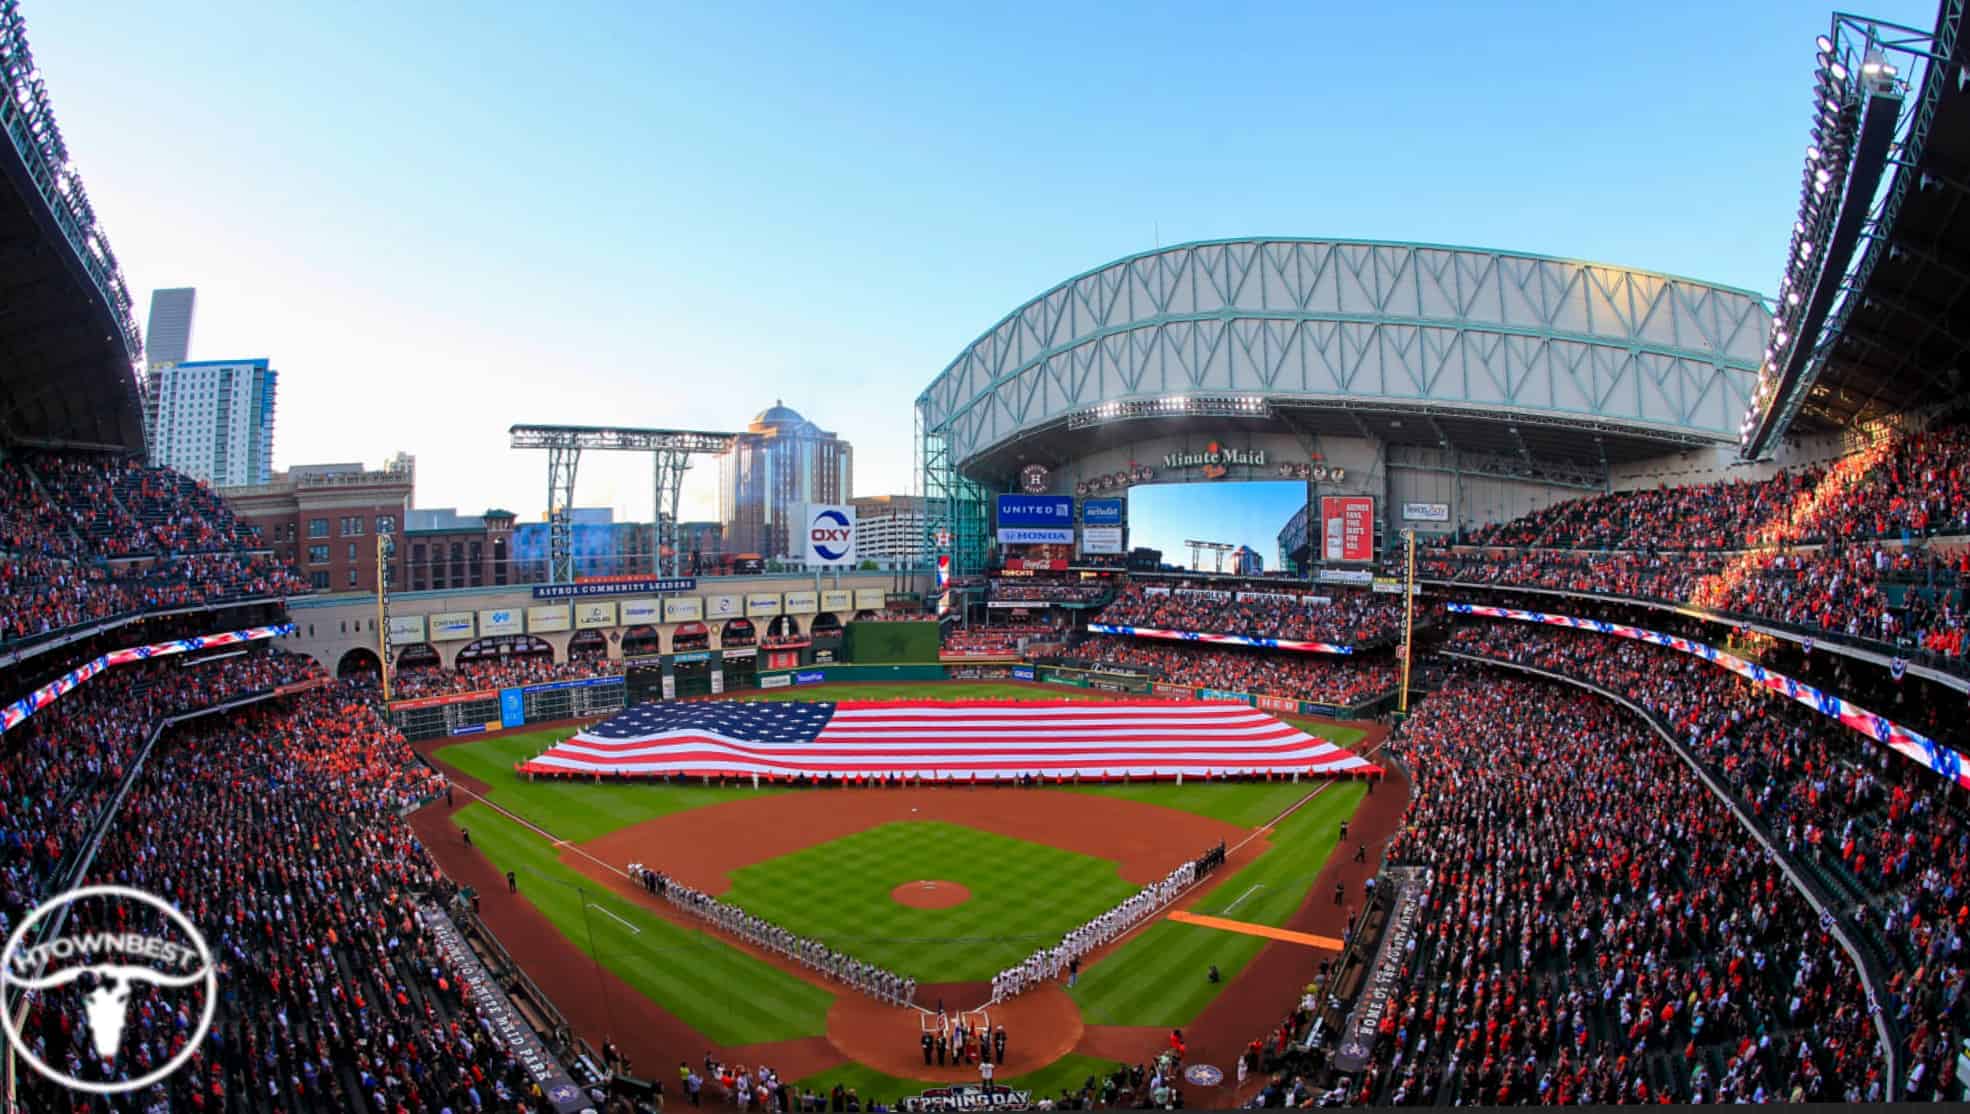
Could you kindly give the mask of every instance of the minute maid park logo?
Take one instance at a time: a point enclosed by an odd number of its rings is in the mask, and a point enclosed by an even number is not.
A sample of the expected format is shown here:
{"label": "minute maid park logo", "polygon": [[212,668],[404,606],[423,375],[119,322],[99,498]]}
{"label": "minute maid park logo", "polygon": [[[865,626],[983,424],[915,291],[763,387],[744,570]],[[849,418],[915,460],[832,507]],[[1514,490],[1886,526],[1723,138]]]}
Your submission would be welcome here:
{"label": "minute maid park logo", "polygon": [[[14,929],[0,957],[0,1024],[15,1052],[40,1074],[63,1087],[103,1095],[139,1090],[168,1077],[198,1052],[212,1023],[217,1000],[216,969],[207,943],[189,919],[162,899],[127,886],[99,885],[68,891],[40,905]],[[193,994],[203,999],[197,1026],[177,1054],[143,1075],[119,1079],[133,993],[142,985],[160,989],[166,1008],[185,1017]],[[19,1030],[16,1006],[25,993],[33,995],[45,1010],[79,1010],[89,1045],[109,1082],[75,1078],[47,1063]],[[150,920],[131,903],[151,908],[161,916],[143,932],[129,927]],[[33,933],[46,921],[59,935],[36,939]],[[66,909],[67,919],[49,921]]]}
{"label": "minute maid park logo", "polygon": [[1199,468],[1207,478],[1216,479],[1226,475],[1230,466],[1264,467],[1266,459],[1265,450],[1244,450],[1223,447],[1213,440],[1203,453],[1172,452],[1164,457],[1164,467],[1170,469]]}

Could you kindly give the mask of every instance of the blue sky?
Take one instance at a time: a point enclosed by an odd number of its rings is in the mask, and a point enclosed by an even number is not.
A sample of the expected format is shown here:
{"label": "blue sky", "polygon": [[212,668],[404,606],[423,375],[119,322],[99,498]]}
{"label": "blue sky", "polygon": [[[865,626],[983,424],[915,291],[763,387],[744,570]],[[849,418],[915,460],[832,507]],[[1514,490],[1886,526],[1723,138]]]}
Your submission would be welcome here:
{"label": "blue sky", "polygon": [[[194,358],[270,355],[283,373],[276,464],[418,455],[420,504],[542,511],[544,460],[505,448],[507,425],[526,420],[735,428],[777,397],[856,444],[858,494],[909,489],[912,399],[963,346],[1019,303],[1070,275],[1160,243],[1240,235],[1348,236],[1499,247],[1657,269],[1765,291],[1773,287],[1792,217],[1808,122],[1813,41],[1829,9],[1816,3],[1217,5],[660,5],[655,3],[324,5],[22,1],[34,48],[70,148],[141,305],[155,286],[199,287]],[[639,457],[584,463],[578,499],[647,518],[651,480]],[[703,466],[686,485],[686,516],[713,515],[712,469]],[[1877,16],[1930,27],[1933,2],[1869,4]]]}
{"label": "blue sky", "polygon": [[[1128,545],[1161,549],[1164,562],[1190,567],[1191,552],[1183,543],[1191,539],[1249,546],[1261,555],[1267,572],[1280,569],[1277,533],[1306,500],[1307,485],[1300,481],[1146,484],[1128,489]],[[1213,554],[1200,551],[1200,567],[1208,571],[1217,568]],[[1234,569],[1227,554],[1226,570]]]}

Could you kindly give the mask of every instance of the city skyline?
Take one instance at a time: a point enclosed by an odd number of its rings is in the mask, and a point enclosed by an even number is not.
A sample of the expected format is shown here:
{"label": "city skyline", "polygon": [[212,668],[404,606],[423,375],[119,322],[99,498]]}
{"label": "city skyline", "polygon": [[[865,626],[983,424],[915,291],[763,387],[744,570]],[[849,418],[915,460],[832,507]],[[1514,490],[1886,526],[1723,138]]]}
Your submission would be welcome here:
{"label": "city skyline", "polygon": [[[544,460],[506,448],[506,427],[524,421],[732,428],[776,396],[857,447],[863,491],[912,491],[911,402],[949,359],[1013,308],[1069,276],[1154,245],[1235,235],[1324,235],[1469,244],[1656,269],[1768,292],[1778,281],[1806,138],[1813,37],[1826,25],[1823,7],[1738,4],[1582,11],[1544,2],[1503,12],[1452,6],[1319,12],[1267,5],[1049,12],[1049,36],[1024,34],[1030,8],[987,12],[775,8],[770,17],[601,3],[573,22],[433,6],[376,12],[357,25],[322,11],[23,3],[66,140],[141,304],[154,289],[197,287],[201,351],[272,353],[285,373],[276,466],[417,454],[421,503],[506,506],[531,519],[544,503]],[[646,461],[585,459],[577,501],[647,518],[651,485]],[[176,73],[214,73],[279,41],[284,69],[339,74],[336,82],[278,82],[243,98],[238,82],[157,81],[156,58],[173,57]],[[1338,42],[1401,43],[1348,80],[1305,80],[1309,49]],[[685,482],[684,519],[715,517],[714,469],[700,465]],[[525,55],[535,80],[516,86],[479,59]],[[1934,12],[1900,1],[1869,6],[1882,17],[1925,26]],[[157,167],[241,166],[253,174],[149,173]],[[159,100],[172,106],[177,127],[150,127]],[[1238,81],[1223,81],[1226,49],[1236,49]],[[1696,18],[1715,33],[1691,39],[1680,28]],[[1501,60],[1474,76],[1473,57]]]}

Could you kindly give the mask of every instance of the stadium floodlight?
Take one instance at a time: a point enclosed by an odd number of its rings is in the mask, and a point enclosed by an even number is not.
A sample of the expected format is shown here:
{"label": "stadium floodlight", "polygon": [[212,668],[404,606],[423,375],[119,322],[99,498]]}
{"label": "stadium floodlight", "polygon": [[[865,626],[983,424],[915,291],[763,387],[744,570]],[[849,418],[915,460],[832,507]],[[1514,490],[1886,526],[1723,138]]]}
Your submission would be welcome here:
{"label": "stadium floodlight", "polygon": [[1834,44],[1831,38],[1823,34],[1816,38],[1815,42],[1819,51],[1824,54],[1831,54],[1834,48]]}

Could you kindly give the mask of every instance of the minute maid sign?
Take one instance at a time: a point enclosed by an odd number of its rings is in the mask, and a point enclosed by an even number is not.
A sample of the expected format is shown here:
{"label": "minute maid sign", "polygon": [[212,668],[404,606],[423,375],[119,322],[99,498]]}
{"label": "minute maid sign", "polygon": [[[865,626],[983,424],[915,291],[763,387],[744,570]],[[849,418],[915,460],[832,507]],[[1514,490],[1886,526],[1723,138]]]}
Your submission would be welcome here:
{"label": "minute maid sign", "polygon": [[1231,466],[1262,467],[1267,463],[1264,449],[1246,450],[1225,447],[1214,441],[1201,453],[1179,451],[1166,454],[1162,466],[1170,470],[1199,469],[1206,478],[1214,479],[1223,477]]}

